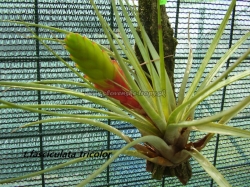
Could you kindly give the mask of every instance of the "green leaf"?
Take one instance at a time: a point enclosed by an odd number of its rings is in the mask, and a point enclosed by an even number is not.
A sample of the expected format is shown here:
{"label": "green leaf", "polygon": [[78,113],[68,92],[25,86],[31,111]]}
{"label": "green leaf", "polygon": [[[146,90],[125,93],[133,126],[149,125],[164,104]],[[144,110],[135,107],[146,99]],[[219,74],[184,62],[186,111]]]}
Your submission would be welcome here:
{"label": "green leaf", "polygon": [[[160,61],[160,86],[161,90],[166,90],[168,89],[166,86],[166,77],[168,76],[166,73],[165,66],[164,57],[163,40],[163,35],[162,26],[161,11],[159,2],[158,0],[157,7],[158,32],[159,49]],[[166,118],[167,121],[169,117],[169,116],[172,111],[171,112],[171,107],[169,104],[167,97],[161,97],[162,101],[162,107],[164,114]]]}
{"label": "green leaf", "polygon": [[184,99],[185,91],[191,68],[193,60],[193,55],[192,48],[190,40],[189,25],[190,15],[189,13],[188,24],[188,36],[189,52],[188,59],[185,72],[183,78],[180,89],[178,96],[178,106],[182,103]]}
{"label": "green leaf", "polygon": [[36,84],[32,83],[12,82],[4,81],[0,81],[0,85],[8,87],[12,87],[26,89],[33,90],[50,91],[55,92],[62,93],[74,96],[91,101],[95,103],[103,106],[110,110],[119,114],[124,115],[126,116],[127,114],[118,107],[115,104],[108,100],[97,97],[92,96],[67,89],[62,88],[53,86],[43,85]]}
{"label": "green leaf", "polygon": [[[43,44],[48,51],[49,51],[59,60],[68,68],[81,79],[87,83],[87,85],[88,83],[90,87],[92,86],[94,88],[89,82],[88,80],[87,80],[81,75],[73,68],[64,60],[45,43],[40,37],[35,34],[35,32],[34,32],[27,26],[29,26],[28,22],[26,25],[26,22],[23,22],[23,23],[30,32]],[[54,27],[48,27],[51,28],[53,30],[52,28]],[[41,25],[37,25],[38,27]],[[59,43],[60,43],[59,39],[58,42]],[[54,29],[56,29],[55,27]]]}
{"label": "green leaf", "polygon": [[[155,88],[156,91],[166,91],[166,96],[161,95],[163,96],[160,97],[167,97],[167,99],[168,99],[166,104],[169,108],[170,105],[170,111],[173,111],[176,107],[176,102],[174,92],[172,88],[172,86],[168,76],[165,76],[166,80],[165,81],[167,90],[161,90],[156,87]],[[145,40],[149,49],[151,56],[152,54],[153,59],[155,59],[154,64],[156,67],[158,73],[159,71],[160,73],[161,69],[159,62],[159,56],[154,47],[148,36],[148,35],[145,34]],[[159,84],[159,79],[161,80],[159,77],[158,79],[155,75],[154,80],[156,82],[155,85]],[[153,67],[152,63],[146,63],[152,66],[147,69],[151,70],[149,69],[152,68],[154,70],[154,65]],[[140,28],[144,31],[142,33],[146,32],[145,31],[144,28]],[[161,88],[160,85],[157,87]],[[165,68],[164,69],[166,72]],[[160,42],[162,42],[161,40]],[[152,72],[154,73],[154,71]]]}
{"label": "green leaf", "polygon": [[[243,36],[227,51],[213,67],[200,86],[198,90],[199,91],[206,87],[212,80],[216,75],[216,74],[225,63],[228,59],[243,43],[244,42],[250,37],[250,32],[248,32]],[[237,61],[226,70],[231,72],[234,68],[238,66],[241,61]],[[221,76],[220,79],[216,80],[218,81],[222,80],[227,74],[223,73],[225,74],[225,76]]]}
{"label": "green leaf", "polygon": [[186,102],[185,102],[175,109],[171,115],[169,119],[169,123],[175,123],[179,121],[180,120],[178,115],[183,115],[182,111],[186,108],[185,107],[191,104],[189,111],[188,110],[182,119],[182,120],[186,120],[192,109],[195,107],[206,98],[215,92],[223,87],[228,85],[234,82],[250,75],[250,70],[246,70],[246,71],[240,73],[223,81],[222,81],[212,85],[214,86],[206,87],[208,88],[204,89],[198,93]]}
{"label": "green leaf", "polygon": [[36,24],[27,22],[20,21],[6,20],[0,20],[0,22],[4,22],[13,23],[29,26],[32,26],[42,28],[51,30],[62,33],[67,34],[71,33],[70,32],[62,29],[57,28],[44,25],[40,24]]}
{"label": "green leaf", "polygon": [[169,127],[169,129],[178,127],[180,128],[196,126],[201,125],[201,126],[213,121],[217,120],[226,116],[233,116],[241,110],[248,106],[250,102],[250,96],[247,97],[234,106],[224,111],[223,111],[211,116],[202,118],[197,120],[189,121],[184,121],[177,123],[170,124],[168,127]]}
{"label": "green leaf", "polygon": [[[95,89],[92,85],[91,87],[90,84],[77,82],[65,80],[44,80],[42,81],[38,81],[32,82],[30,83],[39,84],[61,84],[74,85],[79,86],[84,88]],[[97,92],[99,91],[98,89]]]}
{"label": "green leaf", "polygon": [[[158,111],[157,111],[163,118],[163,111],[165,111],[165,117],[168,118],[169,113],[174,109],[176,104],[175,102],[175,98],[169,78],[165,69],[163,59],[161,63],[160,62],[160,58],[154,47],[141,23],[137,12],[135,14],[136,10],[132,9],[130,5],[127,4],[136,19],[137,22],[140,29],[142,40],[143,38],[144,46],[143,44],[127,13],[125,9],[126,8],[123,8],[124,14],[128,23],[129,23],[130,29],[133,34],[134,37],[137,45],[144,60],[149,71],[154,90],[158,93],[167,92],[164,95],[160,94],[156,97],[156,103]],[[148,48],[149,51],[153,59],[153,63],[151,61],[146,48]],[[163,46],[162,40],[160,38],[159,46]]]}
{"label": "green leaf", "polygon": [[[141,32],[141,36],[144,43],[143,44],[137,32],[132,23],[126,10],[122,4],[122,8],[124,12],[125,10],[124,14],[125,16],[131,31],[132,32],[137,45],[144,60],[144,62],[147,67],[149,71],[149,75],[148,76],[151,80],[152,82],[153,90],[146,90],[149,91],[153,91],[157,93],[160,93],[167,91],[162,89],[161,88],[161,83],[160,78],[156,70],[154,65],[152,64],[158,64],[159,60],[159,56],[151,42],[152,41],[148,42],[147,37],[148,39],[148,36],[143,27],[141,23],[139,18],[138,13],[135,8],[131,8],[131,7],[127,1],[126,0],[127,6],[131,12],[132,12],[134,17],[135,17]],[[155,98],[154,96],[156,106],[155,110],[157,110],[157,111],[161,117],[161,118],[165,118],[163,110],[164,106],[168,107],[168,102],[165,102],[162,100],[169,96],[166,93],[163,97],[161,94],[158,94]],[[151,56],[155,59],[152,63],[148,52],[148,49],[152,49],[154,50],[150,50]],[[165,71],[165,67],[163,70]],[[158,72],[160,72],[160,68],[159,70]]]}
{"label": "green leaf", "polygon": [[199,151],[192,147],[190,151],[184,150],[183,151],[187,153],[193,157],[193,158],[197,160],[197,161],[203,168],[214,180],[220,187],[229,187],[231,186],[226,180],[220,172],[205,158]]}
{"label": "green leaf", "polygon": [[59,164],[55,166],[39,171],[30,173],[31,174],[27,174],[19,177],[11,178],[3,180],[0,181],[0,184],[8,183],[24,179],[29,178],[43,174],[47,172],[49,172],[63,168],[69,165],[76,164],[74,163],[80,162],[88,158],[89,157],[79,157],[81,158],[77,158],[69,161],[62,164]]}
{"label": "green leaf", "polygon": [[228,135],[240,137],[245,138],[250,138],[250,131],[240,129],[235,127],[227,126],[223,124],[215,123],[211,122],[206,124],[196,126],[192,126],[190,129],[190,130],[194,130],[199,131],[210,133],[215,133],[224,135]]}
{"label": "green leaf", "polygon": [[[130,139],[120,131],[117,129],[109,125],[98,121],[94,121],[89,119],[80,118],[70,117],[61,117],[59,118],[53,118],[41,120],[29,123],[20,127],[20,128],[24,128],[35,125],[43,123],[59,122],[63,121],[68,122],[74,122],[88,124],[98,127],[99,127],[108,131],[118,136],[127,142],[130,142]],[[15,131],[17,130],[16,128]]]}
{"label": "green leaf", "polygon": [[[106,22],[97,9],[96,5],[95,5],[93,0],[90,0],[90,2],[95,10],[98,17],[100,21],[108,39],[110,43],[111,48],[112,48],[121,67],[131,87],[132,91],[139,93],[141,90],[136,83],[130,73],[127,66],[126,65],[123,61],[117,50],[109,33],[109,31],[107,28],[108,26]],[[143,108],[144,110],[161,131],[162,132],[164,131],[166,127],[166,123],[165,119],[162,119],[157,111],[154,110],[155,107],[151,105],[151,104],[145,96],[137,96],[138,95],[135,96],[137,100]],[[114,11],[116,11],[115,6],[115,4],[112,0]],[[127,55],[128,58],[133,58],[133,57],[129,55],[130,56]],[[118,15],[117,20],[119,20],[119,16]],[[139,73],[140,73],[140,71],[136,72]]]}
{"label": "green leaf", "polygon": [[[13,103],[8,102],[0,99],[0,103],[3,103],[13,108],[23,109],[24,110],[32,112],[37,113],[45,114],[53,116],[69,117],[73,118],[73,117],[77,118],[90,119],[109,119],[123,121],[128,122],[135,126],[137,128],[144,131],[145,133],[153,135],[159,135],[159,133],[160,133],[156,127],[151,124],[146,124],[142,122],[135,119],[130,118],[126,116],[119,115],[115,113],[107,111],[102,110],[98,110],[96,109],[95,111],[98,111],[100,113],[105,114],[107,115],[92,115],[76,114],[78,115],[73,114],[69,114],[54,112],[49,111],[45,110],[34,109],[33,107],[29,107],[21,105],[17,105]],[[94,111],[95,110],[91,110],[92,111]],[[0,107],[1,109],[1,105]]]}
{"label": "green leaf", "polygon": [[98,169],[95,171],[83,181],[79,184],[78,183],[77,187],[81,187],[87,184],[92,180],[99,174],[107,168],[113,161],[127,150],[135,145],[139,143],[147,142],[151,144],[157,148],[163,155],[167,155],[167,152],[164,151],[167,151],[169,149],[167,145],[161,138],[154,136],[145,136],[135,140],[128,144],[118,151],[107,161]]}
{"label": "green leaf", "polygon": [[210,59],[214,52],[216,47],[219,42],[220,38],[221,37],[223,33],[229,18],[232,11],[236,3],[236,0],[232,0],[232,1],[225,15],[223,20],[220,25],[214,38],[201,64],[200,68],[198,69],[194,79],[187,93],[183,102],[185,102],[190,99],[190,98],[193,94],[197,86],[204,71]]}

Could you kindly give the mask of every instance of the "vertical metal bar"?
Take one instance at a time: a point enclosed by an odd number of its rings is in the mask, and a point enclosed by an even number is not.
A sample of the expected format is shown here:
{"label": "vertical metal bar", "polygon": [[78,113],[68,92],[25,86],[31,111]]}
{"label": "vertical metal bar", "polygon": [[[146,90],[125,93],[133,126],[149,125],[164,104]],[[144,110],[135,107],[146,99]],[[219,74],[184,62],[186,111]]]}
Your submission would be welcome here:
{"label": "vertical metal bar", "polygon": [[[110,185],[109,186],[110,181],[110,177],[109,172],[110,172],[110,168],[108,165],[107,170],[107,175],[106,173],[107,177],[107,185],[105,186],[109,187]],[[107,131],[107,150],[110,150],[110,133],[111,132]],[[109,118],[108,120],[108,124],[109,126],[111,121]],[[108,160],[110,158],[109,153],[107,159]]]}
{"label": "vertical metal bar", "polygon": [[[39,58],[40,54],[39,47],[39,42],[40,41],[36,40],[36,57],[37,75],[37,81],[39,81],[41,80],[40,69],[40,62]],[[40,150],[39,150],[42,154],[43,150],[43,141],[42,128],[42,124],[39,124],[39,140],[40,144],[39,146]],[[35,23],[37,24],[39,23],[39,19],[38,4],[39,3],[38,0],[34,0],[35,16]],[[40,167],[42,171],[44,168],[44,161],[43,157],[40,157]],[[41,104],[41,91],[37,91],[37,96],[38,94],[37,100],[38,98],[38,104]],[[42,186],[45,187],[45,181],[44,174],[41,175],[42,179]],[[38,36],[39,34],[39,29],[40,28],[36,27],[35,30],[36,35]],[[41,114],[38,114],[38,119],[41,120],[42,118]]]}
{"label": "vertical metal bar", "polygon": [[[108,1],[110,2],[110,26],[113,31],[114,26],[113,11],[112,3],[111,1],[113,0]],[[110,184],[110,168],[108,165],[107,170],[107,175],[106,173],[107,177],[107,187],[111,186],[110,185],[109,182]],[[110,150],[110,139],[111,141],[110,137],[110,133],[111,132],[107,131],[107,150]],[[108,125],[111,125],[111,121],[112,120],[108,119]],[[109,154],[108,157],[107,159],[109,159]]]}
{"label": "vertical metal bar", "polygon": [[[199,17],[197,23],[198,28],[198,32],[197,37],[198,41],[196,49],[200,49],[204,48],[204,44],[206,41],[206,39],[203,34],[204,28],[204,22],[206,11],[206,6],[205,4],[200,2],[199,5],[199,11],[198,9]],[[190,139],[191,141],[195,141],[199,135],[199,132],[193,131],[192,135]],[[199,54],[195,55],[194,60],[198,58],[199,59],[203,59],[204,57],[202,53],[197,53]],[[196,72],[198,69],[198,67],[196,67]]]}
{"label": "vertical metal bar", "polygon": [[[232,13],[232,18],[230,32],[229,44],[229,48],[231,48],[232,44],[233,36],[234,24],[235,14],[236,4],[235,6]],[[214,156],[214,158],[213,165],[216,166],[217,157],[218,153],[219,141],[220,135],[218,134],[217,133],[216,142]],[[221,106],[220,110],[223,111],[224,107],[226,91],[226,85],[223,89],[222,98]],[[227,61],[226,66],[226,70],[229,66],[230,62],[230,57]],[[212,178],[211,180],[211,184],[210,186],[212,187],[214,182]],[[227,76],[224,78],[227,79]]]}
{"label": "vertical metal bar", "polygon": [[180,0],[177,0],[176,14],[175,27],[175,31],[174,36],[177,40],[178,27],[179,15],[180,4]]}

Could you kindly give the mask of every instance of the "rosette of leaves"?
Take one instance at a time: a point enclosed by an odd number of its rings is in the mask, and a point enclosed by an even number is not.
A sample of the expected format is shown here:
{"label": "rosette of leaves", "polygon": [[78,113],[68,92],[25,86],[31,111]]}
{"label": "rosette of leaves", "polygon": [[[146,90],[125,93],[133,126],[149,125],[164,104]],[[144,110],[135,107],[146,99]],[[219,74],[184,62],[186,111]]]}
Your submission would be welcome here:
{"label": "rosette of leaves", "polygon": [[[91,101],[104,107],[109,110],[97,109],[82,107],[82,109],[103,115],[85,115],[63,114],[45,110],[46,105],[19,105],[0,99],[0,108],[17,108],[37,113],[48,114],[54,117],[29,123],[20,127],[22,128],[42,123],[46,124],[51,122],[66,121],[88,124],[104,129],[118,136],[128,144],[119,150],[110,151],[114,154],[97,170],[83,180],[78,186],[84,186],[104,170],[122,153],[147,160],[147,171],[151,172],[153,178],[160,179],[166,175],[177,176],[182,183],[186,184],[191,176],[191,169],[188,163],[189,158],[193,157],[215,181],[220,186],[231,186],[222,175],[200,152],[206,145],[215,133],[246,138],[250,138],[250,132],[248,131],[226,125],[226,123],[250,104],[250,96],[235,104],[231,108],[203,118],[197,119],[193,118],[196,107],[205,99],[218,90],[232,83],[250,75],[250,69],[225,79],[250,53],[250,48],[232,64],[225,72],[218,76],[218,72],[228,59],[250,36],[249,31],[240,39],[221,57],[199,86],[200,80],[221,37],[231,13],[237,1],[232,1],[214,37],[190,86],[186,87],[192,63],[192,50],[190,45],[188,61],[179,94],[175,96],[168,76],[164,67],[164,59],[161,27],[158,28],[159,46],[159,54],[154,48],[140,21],[137,10],[126,2],[133,15],[136,19],[141,32],[141,37],[139,37],[125,8],[123,1],[119,0],[121,8],[149,72],[145,74],[130,43],[118,13],[115,1],[111,1],[121,36],[121,39],[113,32],[98,10],[93,0],[90,0],[111,46],[112,51],[81,36],[67,31],[47,26],[17,21],[4,20],[7,22],[25,25],[33,34],[33,38],[38,40],[62,62],[84,81],[84,83],[62,80],[52,80],[29,83],[1,81],[1,86],[35,90],[39,90],[67,94]],[[106,90],[124,92],[130,91],[137,93],[142,91],[149,92],[160,92],[164,89],[167,93],[156,97],[148,95],[129,95],[131,103],[127,105],[127,98],[113,97],[106,94],[104,99],[75,91],[50,85],[55,83],[70,84],[84,87],[102,92]],[[117,129],[94,119],[103,118],[128,122],[141,132],[142,138],[132,139]],[[69,51],[72,60],[76,62],[78,69],[86,75],[84,76],[73,68],[46,44],[47,40],[61,43]],[[0,181],[1,184],[31,177],[55,170],[88,158],[84,157],[75,159],[47,169],[18,177]],[[38,37],[28,26],[40,27],[53,31],[64,33],[66,40]],[[190,131],[200,131],[208,134],[196,142],[189,142]],[[89,67],[100,68],[110,73],[106,74],[99,70],[94,71],[88,70]],[[158,23],[161,24],[160,6],[158,2]],[[100,55],[96,56],[91,50],[99,50]],[[82,47],[81,39],[89,43]],[[72,105],[67,107],[74,109],[79,109],[79,107]],[[64,105],[53,105],[54,108],[62,108]],[[135,147],[135,151],[127,150],[131,147]],[[119,53],[121,49],[126,58]],[[115,59],[113,63],[110,57]]]}

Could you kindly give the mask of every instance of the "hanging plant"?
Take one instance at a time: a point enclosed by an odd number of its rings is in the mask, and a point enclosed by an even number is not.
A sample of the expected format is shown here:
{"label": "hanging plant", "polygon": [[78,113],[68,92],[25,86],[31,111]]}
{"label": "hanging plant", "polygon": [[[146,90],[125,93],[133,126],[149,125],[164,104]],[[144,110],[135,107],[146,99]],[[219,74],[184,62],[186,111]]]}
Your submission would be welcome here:
{"label": "hanging plant", "polygon": [[[98,10],[93,0],[90,0],[102,26],[111,47],[112,51],[79,34],[47,26],[19,21],[3,20],[6,22],[24,25],[31,31],[33,38],[38,40],[56,57],[81,79],[84,83],[65,80],[48,80],[33,82],[22,82],[0,81],[0,85],[6,87],[53,92],[71,95],[94,103],[103,106],[103,109],[97,109],[72,105],[65,105],[65,108],[88,111],[92,112],[92,115],[68,114],[49,111],[45,108],[61,109],[64,105],[19,105],[0,99],[0,109],[10,108],[21,109],[26,111],[54,116],[50,118],[28,123],[15,130],[39,124],[45,125],[54,122],[75,122],[92,125],[110,132],[124,140],[127,144],[119,150],[103,151],[107,153],[112,153],[111,157],[97,170],[80,182],[77,186],[84,186],[92,180],[103,171],[121,154],[137,157],[147,160],[146,170],[152,173],[152,178],[161,179],[166,176],[177,176],[182,184],[186,184],[191,176],[191,168],[188,161],[192,156],[215,181],[220,186],[231,186],[220,173],[200,152],[215,134],[229,135],[246,138],[250,138],[250,132],[245,130],[225,125],[226,123],[250,104],[250,95],[228,109],[209,116],[194,120],[194,112],[199,104],[218,90],[250,75],[250,69],[230,77],[226,77],[250,54],[250,48],[241,56],[221,75],[216,74],[228,59],[250,36],[249,31],[240,39],[220,58],[201,83],[201,78],[221,37],[231,13],[237,1],[232,1],[212,41],[190,86],[186,86],[192,63],[192,49],[189,40],[189,52],[187,65],[179,93],[175,96],[171,82],[165,68],[162,35],[160,4],[157,4],[158,16],[158,24],[159,54],[155,49],[143,27],[136,9],[127,2],[127,7],[119,0],[121,9],[135,40],[137,46],[148,70],[148,74],[144,71],[128,38],[119,15],[115,1],[111,1],[121,36],[121,39],[113,32]],[[115,128],[95,119],[108,119],[128,122],[141,132],[141,138],[133,139]],[[62,168],[68,165],[86,160],[89,156],[83,156],[47,169],[18,177],[0,181],[0,184],[7,183],[31,177]],[[69,53],[71,58],[76,64],[76,68],[72,67],[64,60],[45,42],[52,41],[62,44]],[[102,98],[88,95],[84,93],[51,85],[54,84],[64,84],[75,85],[101,92],[106,97]],[[65,34],[65,39],[47,38],[36,35],[29,27],[32,26],[38,27]],[[204,137],[194,142],[189,141],[190,131],[198,131],[208,133]],[[137,22],[140,32],[139,36],[125,8],[129,8]],[[134,147],[134,151],[128,149]]]}

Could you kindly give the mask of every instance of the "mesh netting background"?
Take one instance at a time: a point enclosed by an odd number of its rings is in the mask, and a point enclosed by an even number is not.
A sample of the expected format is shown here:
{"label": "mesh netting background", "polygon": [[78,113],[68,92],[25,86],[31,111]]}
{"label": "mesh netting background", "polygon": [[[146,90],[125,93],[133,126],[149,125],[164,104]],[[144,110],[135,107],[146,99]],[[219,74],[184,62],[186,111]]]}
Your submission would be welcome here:
{"label": "mesh netting background", "polygon": [[[33,121],[49,118],[49,115],[40,115],[20,110],[5,109],[0,112],[0,179],[15,177],[50,167],[69,160],[60,158],[24,158],[24,152],[53,150],[54,151],[95,151],[121,148],[126,143],[110,133],[85,124],[69,123],[52,123],[45,125],[38,125],[11,133],[12,129]],[[40,80],[65,79],[75,81],[81,81],[59,61],[38,41],[28,38],[31,34],[29,30],[23,26],[0,22],[0,81],[19,81],[26,82]],[[194,51],[193,69],[190,78],[194,76],[207,49],[231,1],[221,1],[169,0],[167,4],[167,11],[178,42],[175,60],[176,64],[175,77],[176,93],[178,93],[187,60],[188,49],[187,38],[187,31],[188,13],[190,12],[191,41]],[[0,2],[0,20],[20,20],[52,26],[80,33],[109,48],[108,42],[103,32],[96,16],[91,6],[87,0],[58,1],[44,0],[9,0]],[[248,186],[250,175],[250,141],[246,139],[227,136],[215,136],[202,152],[218,169],[233,186]],[[166,178],[161,181],[152,180],[150,174],[145,171],[145,160],[124,156],[120,156],[103,172],[88,185],[91,186],[181,186],[177,178]],[[105,162],[103,158],[94,158],[42,175],[2,186],[74,186]],[[237,1],[237,5],[233,12],[220,42],[207,68],[207,72],[226,50],[250,29],[250,1]],[[250,89],[250,79],[247,77],[217,92],[202,103],[197,109],[194,117],[198,118],[208,116],[227,108],[249,95]],[[1,98],[18,104],[72,104],[100,108],[99,106],[72,96],[50,92],[21,90],[12,88],[7,90],[1,87]],[[197,163],[191,159],[193,175],[187,186],[217,186]],[[97,4],[99,9],[112,28],[119,34],[113,15],[110,0],[98,0]],[[228,123],[228,125],[250,130],[250,107],[249,107]],[[102,122],[107,123],[117,128],[133,138],[140,137],[139,133],[129,124],[116,121],[102,120]],[[242,54],[250,45],[249,38],[227,62],[220,72],[221,73]],[[44,37],[52,35],[62,40],[63,35],[43,29],[31,28],[34,32]],[[72,65],[65,51],[61,45],[49,42],[54,50]],[[231,76],[250,67],[250,57],[230,74]],[[68,88],[94,95],[98,93],[93,93],[86,89],[70,85],[63,84],[58,86]],[[201,133],[192,133],[191,140],[195,140],[202,136]],[[60,112],[75,113],[81,112],[65,109]],[[132,35],[127,28],[128,35],[133,43]]]}

